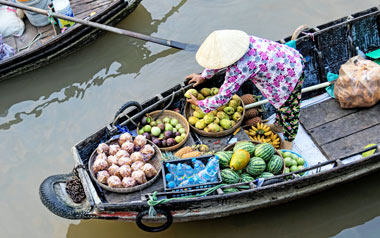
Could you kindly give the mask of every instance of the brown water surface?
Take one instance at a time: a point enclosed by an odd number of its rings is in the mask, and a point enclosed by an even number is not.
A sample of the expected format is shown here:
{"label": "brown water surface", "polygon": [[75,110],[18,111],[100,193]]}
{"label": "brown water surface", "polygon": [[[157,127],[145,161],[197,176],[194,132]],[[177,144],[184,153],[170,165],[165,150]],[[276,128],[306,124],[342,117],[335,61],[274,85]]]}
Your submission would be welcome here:
{"label": "brown water surface", "polygon": [[[282,205],[249,213],[207,221],[199,221],[174,225],[167,231],[157,234],[149,234],[141,231],[132,223],[99,220],[69,221],[53,215],[40,202],[38,188],[43,179],[51,175],[70,172],[73,166],[71,147],[76,143],[111,121],[116,110],[125,102],[131,100],[142,101],[182,81],[187,74],[200,71],[201,67],[195,62],[194,53],[184,52],[110,33],[102,36],[96,42],[76,53],[53,64],[0,83],[0,188],[0,237],[130,237],[238,237],[379,237],[380,205],[379,173],[313,196]],[[162,1],[144,0],[134,13],[124,20],[118,27],[160,37],[198,44],[214,29],[240,29],[254,35],[274,40],[288,36],[301,24],[315,26],[375,6],[379,2],[374,0],[353,1],[345,0],[296,1],[222,0],[202,1],[170,0]]]}

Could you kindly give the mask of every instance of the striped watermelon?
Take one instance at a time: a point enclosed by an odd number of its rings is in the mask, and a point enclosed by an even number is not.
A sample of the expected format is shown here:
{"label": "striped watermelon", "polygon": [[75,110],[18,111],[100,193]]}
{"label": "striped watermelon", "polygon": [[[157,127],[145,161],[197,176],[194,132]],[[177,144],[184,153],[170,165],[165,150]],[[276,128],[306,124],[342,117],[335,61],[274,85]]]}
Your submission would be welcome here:
{"label": "striped watermelon", "polygon": [[284,165],[284,163],[283,159],[279,156],[278,155],[274,155],[270,160],[267,166],[268,171],[276,175],[277,174],[281,173]]}
{"label": "striped watermelon", "polygon": [[275,152],[275,148],[271,145],[268,143],[262,143],[257,146],[256,149],[254,153],[255,157],[257,157],[261,158],[265,161],[267,162],[271,159]]}
{"label": "striped watermelon", "polygon": [[248,182],[256,180],[250,175],[246,173],[244,173],[240,175],[240,181],[243,182]]}
{"label": "striped watermelon", "polygon": [[259,175],[265,170],[266,166],[266,164],[264,160],[258,157],[255,157],[251,158],[246,168],[247,173],[253,176],[255,176]]}
{"label": "striped watermelon", "polygon": [[228,184],[231,184],[238,183],[240,179],[239,175],[234,171],[231,169],[224,169],[220,171],[221,175],[222,181]]}
{"label": "striped watermelon", "polygon": [[227,151],[220,151],[216,153],[215,152],[215,156],[218,156],[219,158],[219,163],[221,168],[228,168],[230,163],[230,161],[232,157],[232,153],[230,153]]}
{"label": "striped watermelon", "polygon": [[260,178],[269,178],[274,176],[275,175],[269,172],[264,172],[259,176],[257,177]]}
{"label": "striped watermelon", "polygon": [[239,149],[242,149],[248,151],[250,154],[250,156],[253,156],[256,148],[254,144],[252,142],[246,141],[241,141],[236,143],[233,149],[233,152],[235,152]]}

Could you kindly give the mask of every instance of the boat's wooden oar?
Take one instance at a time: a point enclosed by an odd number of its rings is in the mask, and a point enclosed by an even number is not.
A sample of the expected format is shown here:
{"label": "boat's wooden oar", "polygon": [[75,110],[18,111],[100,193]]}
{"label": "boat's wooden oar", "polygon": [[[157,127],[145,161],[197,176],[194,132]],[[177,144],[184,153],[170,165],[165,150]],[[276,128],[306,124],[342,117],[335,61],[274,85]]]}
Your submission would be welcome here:
{"label": "boat's wooden oar", "polygon": [[124,35],[143,40],[155,43],[174,48],[187,51],[195,52],[200,47],[197,45],[183,43],[176,41],[168,40],[150,36],[122,29],[106,25],[94,22],[89,21],[74,17],[70,17],[59,13],[50,12],[45,10],[33,7],[27,6],[26,5],[12,2],[3,0],[0,0],[0,4],[1,4],[21,9],[34,12],[48,16],[51,16],[78,23],[106,31],[112,32],[118,34]]}
{"label": "boat's wooden oar", "polygon": [[[334,84],[336,80],[332,80],[332,81],[327,82],[315,85],[305,88],[303,88],[301,92],[304,93],[312,91],[323,88],[330,86]],[[269,102],[266,98],[265,100],[260,101],[250,104],[245,105],[245,109],[248,109],[260,106]]]}

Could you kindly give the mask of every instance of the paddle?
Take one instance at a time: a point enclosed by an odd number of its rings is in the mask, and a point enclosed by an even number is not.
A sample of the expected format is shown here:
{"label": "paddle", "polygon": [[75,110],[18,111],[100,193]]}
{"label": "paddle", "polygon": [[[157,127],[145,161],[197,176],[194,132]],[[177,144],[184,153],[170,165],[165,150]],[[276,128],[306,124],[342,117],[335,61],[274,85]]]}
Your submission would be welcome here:
{"label": "paddle", "polygon": [[174,48],[182,50],[194,52],[198,50],[199,46],[197,45],[183,43],[176,41],[168,40],[155,37],[148,36],[143,34],[130,31],[110,26],[94,22],[89,21],[74,17],[67,16],[62,14],[51,12],[41,9],[33,7],[27,6],[23,4],[16,3],[3,0],[0,0],[0,4],[1,4],[21,9],[34,12],[48,16],[51,16],[78,23],[88,26],[118,34],[124,35],[143,40],[155,43]]}
{"label": "paddle", "polygon": [[[308,87],[302,89],[301,92],[304,93],[327,87],[334,84],[337,81],[335,80],[331,80],[333,81],[326,82],[319,84]],[[253,108],[259,106],[260,106],[269,102],[268,99],[266,99],[261,101],[260,101],[250,104],[245,105],[245,109],[248,109]]]}

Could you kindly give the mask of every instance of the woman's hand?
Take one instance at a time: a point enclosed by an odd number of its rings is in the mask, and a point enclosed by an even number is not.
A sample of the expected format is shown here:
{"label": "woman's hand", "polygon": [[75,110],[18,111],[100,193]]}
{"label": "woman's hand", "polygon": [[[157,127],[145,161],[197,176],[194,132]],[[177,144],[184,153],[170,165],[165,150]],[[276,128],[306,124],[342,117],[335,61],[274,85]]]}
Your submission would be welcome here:
{"label": "woman's hand", "polygon": [[189,83],[195,82],[196,83],[192,86],[194,87],[198,85],[203,83],[205,80],[200,74],[196,74],[195,73],[191,74],[187,76],[186,77],[187,80],[190,80]]}
{"label": "woman's hand", "polygon": [[190,93],[191,98],[186,100],[188,101],[186,102],[188,102],[196,106],[198,106],[198,102],[197,98]]}

